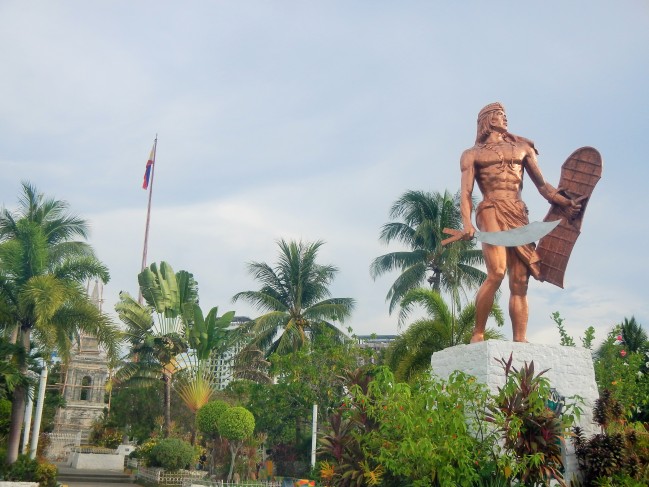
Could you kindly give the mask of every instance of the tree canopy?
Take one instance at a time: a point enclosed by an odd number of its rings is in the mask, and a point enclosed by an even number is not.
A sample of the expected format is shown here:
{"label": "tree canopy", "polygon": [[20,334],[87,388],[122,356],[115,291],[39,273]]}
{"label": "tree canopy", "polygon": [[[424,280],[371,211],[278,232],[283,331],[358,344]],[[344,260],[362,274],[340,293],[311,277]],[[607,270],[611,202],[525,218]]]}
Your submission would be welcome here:
{"label": "tree canopy", "polygon": [[329,287],[339,269],[331,265],[321,265],[316,262],[318,251],[323,244],[322,240],[312,243],[279,240],[278,244],[279,250],[277,264],[273,267],[263,262],[253,262],[247,265],[249,272],[262,286],[258,291],[242,291],[233,297],[233,301],[245,300],[265,313],[252,321],[242,331],[252,334],[252,342],[267,354],[275,352],[284,353],[297,350],[305,345],[313,334],[322,328],[329,328],[341,337],[345,335],[334,322],[342,322],[351,315],[354,305],[354,300],[350,298],[330,298]]}

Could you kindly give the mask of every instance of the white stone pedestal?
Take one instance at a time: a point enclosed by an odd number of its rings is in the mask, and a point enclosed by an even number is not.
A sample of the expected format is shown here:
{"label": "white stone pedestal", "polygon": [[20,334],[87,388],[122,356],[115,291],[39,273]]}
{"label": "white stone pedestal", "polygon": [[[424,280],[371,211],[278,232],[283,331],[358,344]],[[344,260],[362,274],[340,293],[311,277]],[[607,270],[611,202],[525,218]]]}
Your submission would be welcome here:
{"label": "white stone pedestal", "polygon": [[[460,345],[434,353],[431,358],[431,363],[433,374],[443,379],[447,379],[453,371],[458,370],[475,377],[479,381],[486,384],[495,393],[498,387],[503,386],[505,381],[504,371],[497,359],[503,358],[507,360],[513,353],[513,365],[518,369],[526,362],[534,362],[535,374],[546,369],[550,369],[544,375],[559,394],[568,398],[576,394],[584,400],[582,406],[583,411],[579,424],[587,438],[599,431],[592,421],[593,406],[598,397],[591,352],[583,348],[489,340],[484,342],[467,345]],[[566,439],[566,467],[565,478],[569,481],[578,471],[578,465],[570,439]]]}

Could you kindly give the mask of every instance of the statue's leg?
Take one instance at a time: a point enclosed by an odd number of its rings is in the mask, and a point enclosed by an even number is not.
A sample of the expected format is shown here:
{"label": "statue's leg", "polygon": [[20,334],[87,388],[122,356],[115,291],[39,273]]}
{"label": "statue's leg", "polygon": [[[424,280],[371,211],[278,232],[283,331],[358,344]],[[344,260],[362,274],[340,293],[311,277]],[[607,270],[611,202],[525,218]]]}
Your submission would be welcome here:
{"label": "statue's leg", "polygon": [[[484,334],[487,320],[493,306],[495,295],[505,275],[507,262],[505,247],[495,246],[482,243],[482,249],[487,271],[487,278],[481,286],[476,295],[476,321],[475,326],[471,340],[471,343],[479,342],[484,340]],[[478,227],[483,231],[499,231],[493,208],[487,208],[478,215],[477,219]]]}
{"label": "statue's leg", "polygon": [[529,313],[528,309],[527,292],[530,273],[527,267],[524,263],[518,256],[513,248],[508,248],[507,253],[510,293],[509,310],[510,318],[512,322],[513,338],[514,342],[526,342],[526,335]]}

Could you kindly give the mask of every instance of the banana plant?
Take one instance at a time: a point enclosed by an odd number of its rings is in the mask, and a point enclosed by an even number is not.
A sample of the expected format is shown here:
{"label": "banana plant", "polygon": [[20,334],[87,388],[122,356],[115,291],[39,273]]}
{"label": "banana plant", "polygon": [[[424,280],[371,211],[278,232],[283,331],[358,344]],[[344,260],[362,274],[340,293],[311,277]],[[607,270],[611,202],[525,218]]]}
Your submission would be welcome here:
{"label": "banana plant", "polygon": [[159,266],[155,262],[138,274],[138,281],[141,295],[149,306],[153,308],[158,317],[158,326],[160,334],[178,333],[182,325],[181,320],[184,307],[198,302],[198,286],[191,273],[183,270],[175,273],[170,265],[166,262],[162,261]]}
{"label": "banana plant", "polygon": [[196,357],[199,361],[209,360],[212,351],[218,351],[228,344],[228,329],[235,315],[235,311],[230,311],[219,317],[218,314],[218,307],[212,308],[204,318],[201,308],[198,304],[192,303],[183,307],[183,316],[188,329],[187,337],[190,348],[195,351]]}

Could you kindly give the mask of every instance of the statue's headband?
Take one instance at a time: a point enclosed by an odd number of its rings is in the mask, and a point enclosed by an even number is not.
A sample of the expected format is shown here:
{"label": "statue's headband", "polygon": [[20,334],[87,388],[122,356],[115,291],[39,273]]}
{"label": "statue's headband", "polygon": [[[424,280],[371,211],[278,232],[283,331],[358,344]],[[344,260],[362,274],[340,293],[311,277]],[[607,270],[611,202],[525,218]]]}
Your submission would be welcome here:
{"label": "statue's headband", "polygon": [[478,120],[479,120],[486,115],[492,112],[500,110],[505,111],[504,107],[501,103],[497,102],[488,105],[481,109],[478,115]]}

